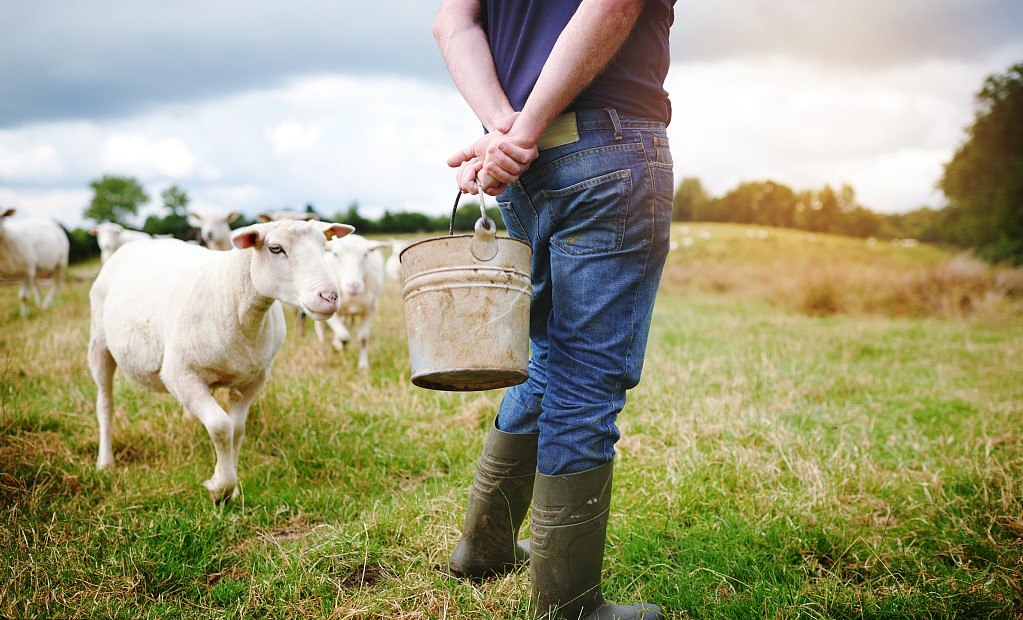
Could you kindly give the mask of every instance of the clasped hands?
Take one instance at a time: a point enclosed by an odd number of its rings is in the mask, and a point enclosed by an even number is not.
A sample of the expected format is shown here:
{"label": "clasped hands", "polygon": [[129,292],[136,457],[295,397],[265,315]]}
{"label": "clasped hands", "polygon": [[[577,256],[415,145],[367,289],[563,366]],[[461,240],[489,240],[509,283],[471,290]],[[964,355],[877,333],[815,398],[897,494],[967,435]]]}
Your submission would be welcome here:
{"label": "clasped hands", "polygon": [[475,195],[482,189],[485,194],[495,196],[501,193],[511,183],[517,180],[537,157],[539,153],[535,142],[515,135],[514,124],[520,113],[515,112],[501,121],[488,133],[477,140],[471,145],[449,157],[447,163],[450,167],[457,168],[456,178],[459,189],[463,192]]}

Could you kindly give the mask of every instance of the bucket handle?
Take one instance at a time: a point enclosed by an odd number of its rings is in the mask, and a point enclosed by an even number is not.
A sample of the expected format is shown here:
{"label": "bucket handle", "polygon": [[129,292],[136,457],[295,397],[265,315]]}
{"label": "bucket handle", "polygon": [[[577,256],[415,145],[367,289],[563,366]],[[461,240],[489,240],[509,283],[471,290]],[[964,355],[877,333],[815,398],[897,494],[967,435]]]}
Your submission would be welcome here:
{"label": "bucket handle", "polygon": [[[487,215],[483,197],[482,184],[477,175],[476,179],[477,187],[480,188],[479,195],[479,202],[481,217],[477,222],[475,228],[478,232],[481,228],[485,230],[496,234],[497,228],[496,223],[491,219]],[[460,188],[454,202],[449,224],[449,236],[453,236],[453,230],[456,212],[463,193]]]}

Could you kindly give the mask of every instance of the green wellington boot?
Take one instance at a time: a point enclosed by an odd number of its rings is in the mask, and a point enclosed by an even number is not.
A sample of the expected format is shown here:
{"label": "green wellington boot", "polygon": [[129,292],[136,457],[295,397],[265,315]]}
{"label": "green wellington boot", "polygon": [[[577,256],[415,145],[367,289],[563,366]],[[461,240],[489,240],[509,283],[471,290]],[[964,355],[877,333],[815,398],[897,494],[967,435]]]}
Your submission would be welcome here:
{"label": "green wellington boot", "polygon": [[548,620],[663,620],[664,616],[658,606],[646,603],[623,605],[608,603],[603,597],[600,584],[612,483],[613,461],[596,468],[570,475],[548,476],[537,473],[530,521],[531,539],[529,558],[535,618]]}
{"label": "green wellington boot", "polygon": [[495,421],[486,439],[471,489],[461,538],[450,556],[448,571],[453,576],[477,580],[506,573],[527,560],[527,550],[517,545],[518,531],[530,505],[536,472],[538,433],[520,434],[506,433],[497,429]]}

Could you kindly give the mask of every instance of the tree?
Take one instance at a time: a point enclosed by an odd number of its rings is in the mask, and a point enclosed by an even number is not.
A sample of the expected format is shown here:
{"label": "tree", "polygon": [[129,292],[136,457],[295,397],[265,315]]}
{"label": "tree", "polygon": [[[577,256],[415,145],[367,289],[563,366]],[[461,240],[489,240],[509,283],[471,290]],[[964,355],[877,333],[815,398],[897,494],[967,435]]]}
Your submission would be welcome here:
{"label": "tree", "polygon": [[172,215],[183,217],[187,217],[187,210],[190,199],[186,191],[173,184],[160,194],[165,208],[169,210]]}
{"label": "tree", "polygon": [[136,215],[140,206],[150,199],[138,181],[131,177],[104,175],[101,179],[93,180],[89,186],[93,189],[94,195],[89,205],[83,212],[83,216],[98,223],[105,222],[112,222],[127,226],[127,218],[132,215]]}
{"label": "tree", "polygon": [[942,226],[942,235],[955,243],[977,249],[981,255],[992,260],[1023,264],[1023,128],[1023,64],[1015,64],[1003,74],[989,76],[976,96],[975,118],[965,141],[946,165],[938,185],[948,201]]}
{"label": "tree", "polygon": [[[797,201],[795,193],[785,185],[773,181],[772,180],[742,183],[717,201],[717,221],[784,227],[792,225]],[[707,207],[701,207],[699,211],[705,211]]]}
{"label": "tree", "polygon": [[706,211],[706,203],[710,200],[707,194],[698,178],[689,177],[683,179],[675,190],[672,206],[672,221],[695,221],[697,214]]}
{"label": "tree", "polygon": [[193,228],[188,221],[188,206],[190,199],[186,191],[175,185],[173,185],[161,192],[161,197],[164,206],[169,212],[168,216],[161,218],[154,215],[148,217],[142,229],[145,233],[164,235],[170,234],[179,239],[188,239],[194,237]]}
{"label": "tree", "polygon": [[312,203],[307,203],[305,206],[304,212],[309,215],[314,216],[314,219],[324,220],[321,214],[318,213]]}
{"label": "tree", "polygon": [[943,240],[940,235],[939,227],[944,213],[927,207],[921,207],[915,210],[903,213],[887,215],[879,232],[880,235],[889,238],[913,238],[925,242],[938,242]]}
{"label": "tree", "polygon": [[362,216],[359,212],[359,206],[358,202],[351,203],[346,211],[338,211],[335,215],[332,221],[340,223],[344,223],[355,227],[356,232],[362,234],[374,232],[375,228],[375,223]]}

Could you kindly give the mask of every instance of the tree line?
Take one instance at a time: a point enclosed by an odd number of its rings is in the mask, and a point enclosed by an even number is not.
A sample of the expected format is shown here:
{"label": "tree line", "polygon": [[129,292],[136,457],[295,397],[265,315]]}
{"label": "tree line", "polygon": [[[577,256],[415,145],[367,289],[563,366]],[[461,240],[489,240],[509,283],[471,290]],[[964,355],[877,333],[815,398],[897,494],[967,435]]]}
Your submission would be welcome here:
{"label": "tree line", "polygon": [[885,239],[911,238],[926,242],[941,243],[946,240],[942,234],[942,212],[926,207],[900,214],[884,214],[876,213],[858,204],[852,187],[848,185],[798,191],[772,180],[745,182],[720,197],[709,196],[698,178],[686,178],[681,181],[674,194],[672,220],[682,222],[695,221],[724,222],[799,229],[812,232],[827,233],[865,238],[874,237]]}

